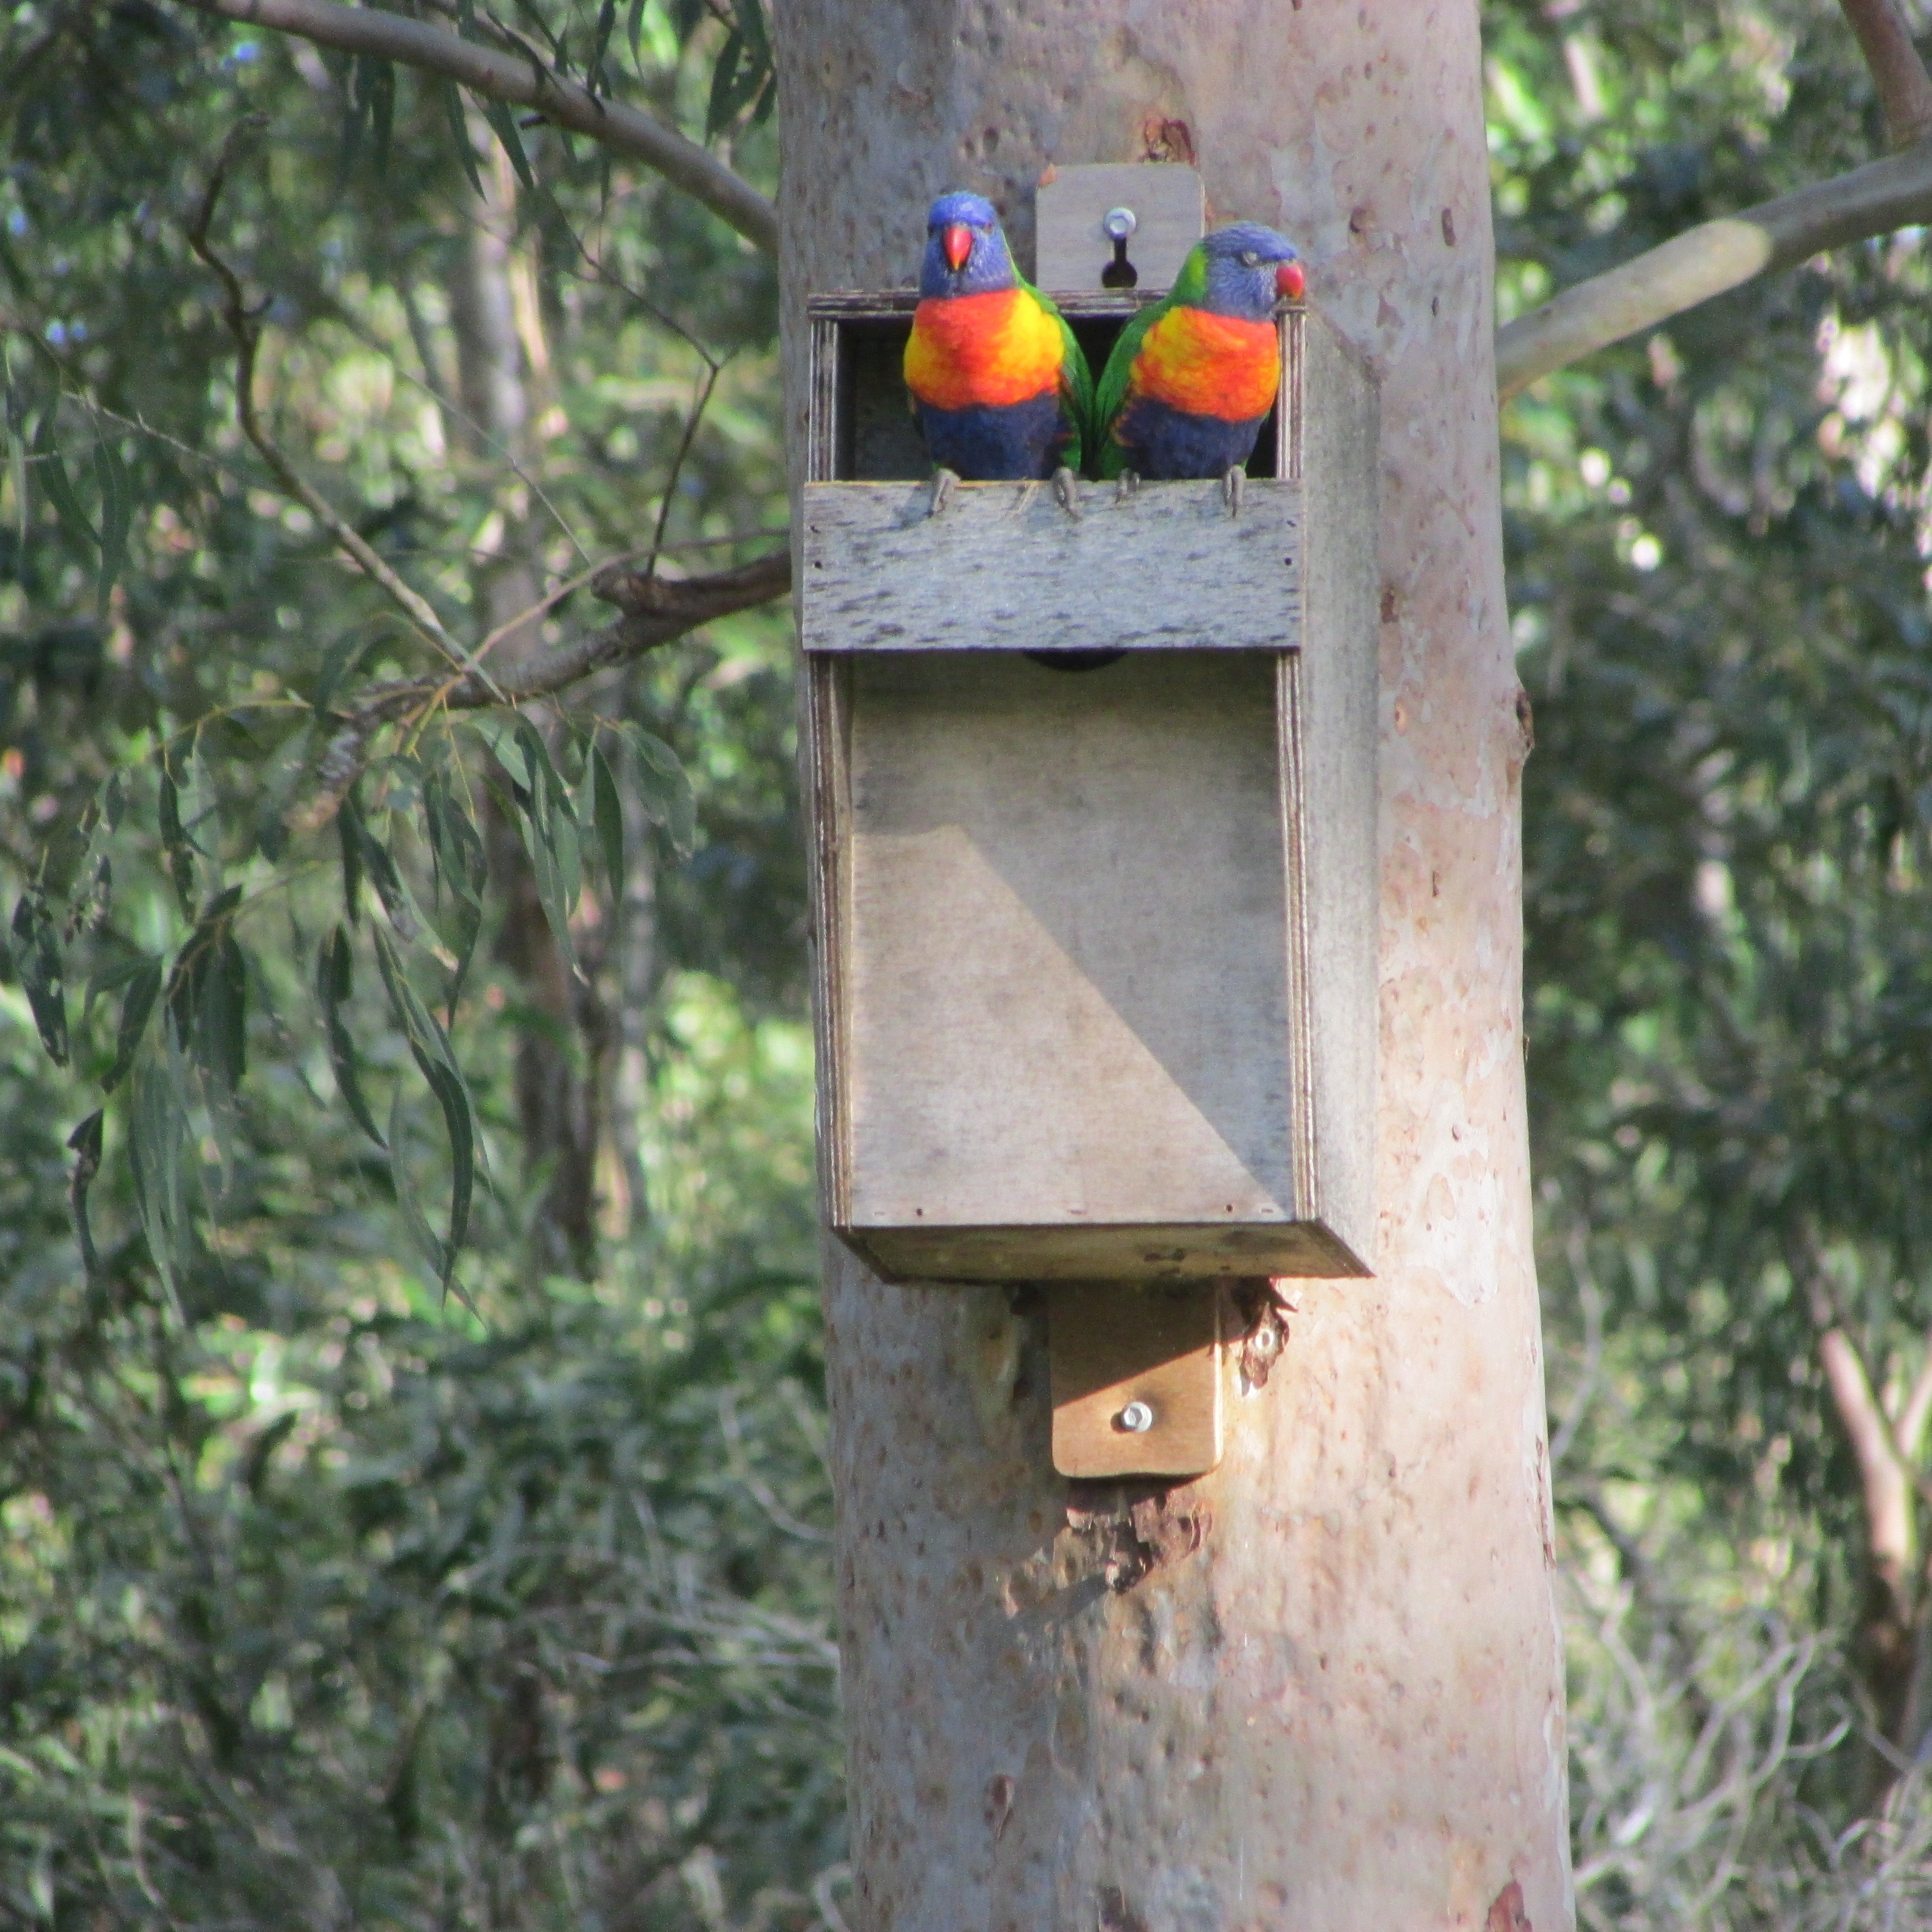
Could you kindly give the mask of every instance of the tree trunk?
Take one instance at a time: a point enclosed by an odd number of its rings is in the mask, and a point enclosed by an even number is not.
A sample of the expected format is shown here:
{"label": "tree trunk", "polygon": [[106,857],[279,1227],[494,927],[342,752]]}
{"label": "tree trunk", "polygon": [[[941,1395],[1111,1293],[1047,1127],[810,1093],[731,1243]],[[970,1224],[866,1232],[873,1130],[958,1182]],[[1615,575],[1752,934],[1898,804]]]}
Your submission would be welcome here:
{"label": "tree trunk", "polygon": [[1031,253],[1032,185],[1046,164],[1125,160],[1192,146],[1217,219],[1251,216],[1282,227],[1311,257],[1311,298],[1370,356],[1383,383],[1378,1242],[1372,1281],[1289,1283],[1291,1340],[1266,1387],[1233,1405],[1222,1466],[1192,1484],[1078,1494],[1052,1473],[1040,1320],[998,1292],[884,1286],[828,1241],[826,1300],[857,1928],[886,1929],[1370,1928],[1569,1926],[1563,1712],[1528,1181],[1520,994],[1519,782],[1530,722],[1512,667],[1501,568],[1487,178],[1474,1],[1202,0],[1169,8],[1098,0],[1024,10],[961,0],[788,0],[778,9],[784,166],[781,205],[788,444],[795,488],[802,467],[808,292],[903,286],[917,267],[927,201],[961,185],[993,196],[1023,262]]}

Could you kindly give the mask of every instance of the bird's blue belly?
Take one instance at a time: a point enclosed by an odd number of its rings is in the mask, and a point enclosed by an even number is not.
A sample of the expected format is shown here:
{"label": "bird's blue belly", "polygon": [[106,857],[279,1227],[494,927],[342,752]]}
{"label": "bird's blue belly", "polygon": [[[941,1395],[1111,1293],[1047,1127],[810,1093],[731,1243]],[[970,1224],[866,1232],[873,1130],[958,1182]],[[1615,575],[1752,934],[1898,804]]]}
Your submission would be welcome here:
{"label": "bird's blue belly", "polygon": [[915,407],[934,464],[950,469],[966,481],[1036,480],[1053,475],[1070,436],[1058,390],[1050,390],[1022,402],[1004,405],[977,405],[949,411],[920,403]]}
{"label": "bird's blue belly", "polygon": [[1114,436],[1125,453],[1127,466],[1148,480],[1178,480],[1220,477],[1230,469],[1245,465],[1252,451],[1263,417],[1240,422],[1185,412],[1145,397],[1134,399],[1118,420]]}

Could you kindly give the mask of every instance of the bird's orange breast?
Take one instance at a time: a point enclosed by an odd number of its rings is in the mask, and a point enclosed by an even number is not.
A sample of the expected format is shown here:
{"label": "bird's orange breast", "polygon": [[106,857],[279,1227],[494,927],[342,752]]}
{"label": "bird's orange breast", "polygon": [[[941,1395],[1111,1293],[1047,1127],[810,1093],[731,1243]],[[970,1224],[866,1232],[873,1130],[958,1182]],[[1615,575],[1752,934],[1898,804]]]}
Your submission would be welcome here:
{"label": "bird's orange breast", "polygon": [[904,379],[915,397],[933,407],[947,410],[1023,402],[1054,388],[1060,381],[1064,347],[1056,321],[1026,290],[1018,289],[922,301],[917,307],[904,357]]}
{"label": "bird's orange breast", "polygon": [[1276,325],[1224,316],[1192,307],[1180,304],[1153,322],[1139,346],[1129,375],[1132,392],[1186,413],[1233,422],[1246,422],[1264,416],[1276,399],[1281,363]]}

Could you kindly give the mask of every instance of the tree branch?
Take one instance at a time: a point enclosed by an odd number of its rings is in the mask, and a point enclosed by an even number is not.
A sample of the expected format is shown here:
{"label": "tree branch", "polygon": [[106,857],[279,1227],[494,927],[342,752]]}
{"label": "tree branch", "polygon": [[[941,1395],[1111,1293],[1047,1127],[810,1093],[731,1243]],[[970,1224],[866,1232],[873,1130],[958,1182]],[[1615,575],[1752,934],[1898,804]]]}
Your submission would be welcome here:
{"label": "tree branch", "polygon": [[297,835],[318,830],[330,821],[364,766],[367,747],[379,730],[440,703],[456,711],[520,704],[559,692],[596,671],[642,656],[712,620],[781,597],[790,588],[790,556],[788,547],[730,569],[692,579],[670,579],[616,568],[605,572],[592,583],[594,593],[626,613],[616,624],[532,658],[494,683],[480,669],[453,679],[430,676],[372,686],[343,716],[317,766],[317,793],[289,815],[289,829]]}
{"label": "tree branch", "polygon": [[1768,272],[1792,266],[1822,251],[1932,220],[1932,138],[1910,150],[1726,218],[1700,225],[1612,270],[1572,286],[1502,328],[1496,338],[1498,400],[1505,400],[1544,376]]}
{"label": "tree branch", "polygon": [[1932,80],[1915,45],[1897,0],[1840,0],[1841,7],[1857,38],[1876,87],[1889,142],[1894,149],[1905,149],[1932,134]]}
{"label": "tree branch", "polygon": [[559,125],[596,140],[613,152],[643,162],[706,207],[766,254],[777,253],[777,218],[772,204],[700,146],[644,112],[599,95],[544,67],[537,61],[496,51],[416,20],[375,8],[349,7],[330,0],[182,0],[182,4],[206,14],[291,34],[340,52],[388,60],[463,85],[476,94],[531,110]]}
{"label": "tree branch", "polygon": [[1836,1413],[1852,1448],[1859,1473],[1869,1556],[1889,1591],[1901,1606],[1909,1604],[1915,1543],[1914,1500],[1909,1473],[1900,1460],[1893,1435],[1859,1354],[1844,1328],[1833,1325],[1819,1335],[1820,1358]]}

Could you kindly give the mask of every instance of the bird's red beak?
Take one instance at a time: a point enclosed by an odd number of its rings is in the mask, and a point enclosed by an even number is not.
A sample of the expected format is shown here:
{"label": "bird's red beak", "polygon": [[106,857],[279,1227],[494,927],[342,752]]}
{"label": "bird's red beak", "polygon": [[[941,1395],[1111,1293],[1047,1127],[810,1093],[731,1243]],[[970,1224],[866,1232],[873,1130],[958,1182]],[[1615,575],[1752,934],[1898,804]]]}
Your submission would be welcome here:
{"label": "bird's red beak", "polygon": [[950,268],[956,273],[962,269],[970,255],[973,243],[972,231],[966,224],[956,223],[947,225],[942,235],[943,251]]}
{"label": "bird's red beak", "polygon": [[1276,283],[1278,296],[1294,301],[1300,301],[1305,292],[1305,274],[1299,262],[1287,261],[1279,263],[1276,273]]}

